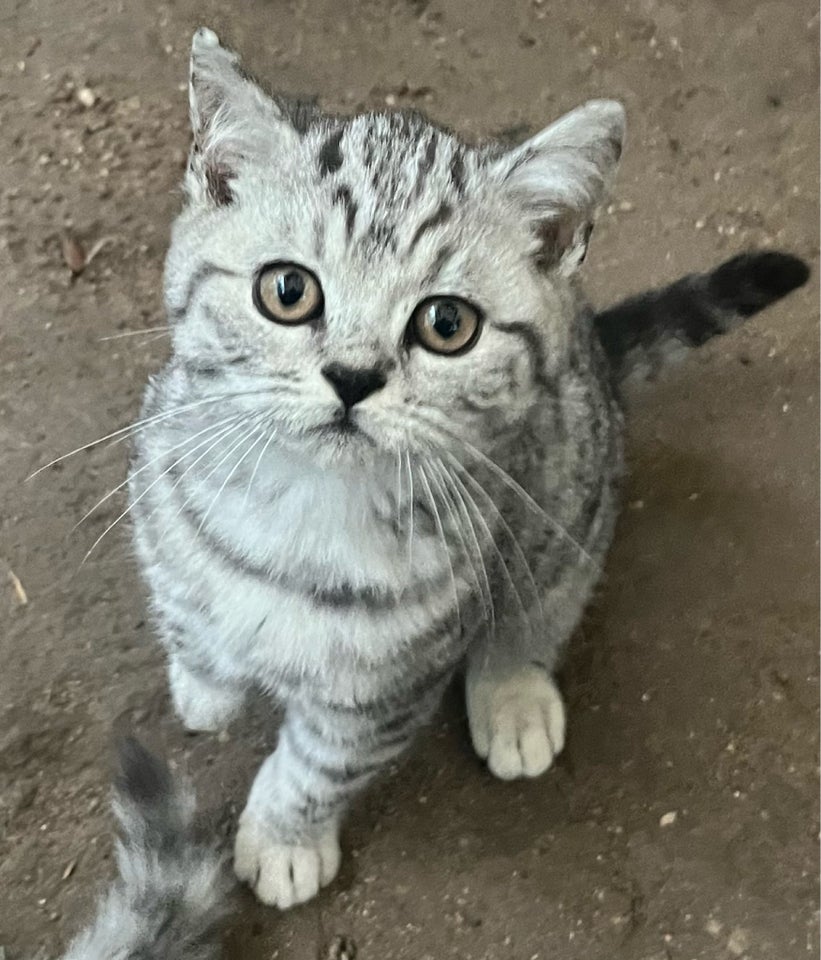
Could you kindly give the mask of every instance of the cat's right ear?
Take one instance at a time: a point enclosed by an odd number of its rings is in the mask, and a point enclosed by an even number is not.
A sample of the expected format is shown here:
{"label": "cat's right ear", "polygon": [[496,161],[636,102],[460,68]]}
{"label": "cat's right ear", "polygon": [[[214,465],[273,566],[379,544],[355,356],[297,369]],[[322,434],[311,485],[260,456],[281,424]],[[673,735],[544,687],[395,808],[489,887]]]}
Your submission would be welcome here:
{"label": "cat's right ear", "polygon": [[531,226],[534,241],[533,258],[541,269],[556,269],[565,274],[572,274],[584,259],[595,213],[617,168],[625,134],[625,109],[615,101],[593,100],[572,111],[519,146],[499,157],[491,167],[492,174],[502,186],[520,205]]}
{"label": "cat's right ear", "polygon": [[221,45],[216,34],[211,29],[199,28],[193,36],[190,63],[189,98],[193,143],[185,184],[190,199],[219,206],[229,205],[234,199],[232,183],[243,161],[282,149],[296,134],[275,102],[240,68],[238,56]]}

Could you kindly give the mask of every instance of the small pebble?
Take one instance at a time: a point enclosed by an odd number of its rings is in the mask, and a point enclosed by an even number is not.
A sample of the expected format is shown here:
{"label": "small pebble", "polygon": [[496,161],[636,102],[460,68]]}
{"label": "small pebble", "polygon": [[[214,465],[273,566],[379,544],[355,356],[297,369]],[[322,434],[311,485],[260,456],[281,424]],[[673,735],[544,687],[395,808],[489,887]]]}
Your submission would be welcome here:
{"label": "small pebble", "polygon": [[705,931],[712,936],[716,937],[722,932],[722,925],[716,918],[710,918],[705,925]]}
{"label": "small pebble", "polygon": [[731,933],[727,943],[727,950],[734,956],[740,957],[750,947],[750,938],[748,932],[740,927],[735,927]]}
{"label": "small pebble", "polygon": [[664,828],[672,825],[676,823],[677,817],[677,811],[671,811],[662,815],[659,821],[660,827]]}
{"label": "small pebble", "polygon": [[94,106],[97,100],[96,95],[92,89],[88,87],[81,87],[77,93],[77,98],[79,102],[84,108],[89,109]]}

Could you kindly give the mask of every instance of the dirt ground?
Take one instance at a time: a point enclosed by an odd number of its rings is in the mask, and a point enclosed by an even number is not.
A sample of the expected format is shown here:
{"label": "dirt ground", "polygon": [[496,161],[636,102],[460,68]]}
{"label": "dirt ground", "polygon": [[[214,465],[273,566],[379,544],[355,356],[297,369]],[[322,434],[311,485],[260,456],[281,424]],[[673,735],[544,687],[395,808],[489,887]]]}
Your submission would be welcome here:
{"label": "dirt ground", "polygon": [[[0,9],[0,223],[2,227],[0,307],[0,632],[0,943],[8,960],[54,955],[87,916],[94,894],[113,872],[108,794],[112,730],[131,729],[191,773],[223,833],[229,830],[257,764],[275,740],[275,726],[262,706],[222,738],[184,736],[170,712],[158,651],[151,641],[123,524],[80,566],[86,549],[123,508],[117,496],[75,531],[86,509],[124,477],[124,447],[91,450],[24,483],[33,468],[134,418],[143,381],[163,361],[166,341],[149,337],[101,339],[162,323],[160,269],[187,145],[185,84],[188,38],[200,22],[215,27],[257,73],[286,91],[314,94],[332,108],[411,104],[468,133],[520,136],[590,96],[616,96],[627,104],[631,133],[613,203],[600,219],[585,270],[597,303],[712,265],[746,247],[779,246],[809,258],[816,273],[809,286],[631,398],[629,480],[622,519],[599,600],[573,644],[563,679],[570,710],[569,745],[555,770],[536,783],[495,782],[471,754],[458,690],[408,762],[358,804],[345,831],[343,874],[316,902],[281,916],[241,892],[227,940],[230,958],[316,960],[337,935],[355,942],[359,960],[704,960],[817,958],[818,334],[818,17],[814,0],[579,0],[571,5],[553,0],[248,0],[230,5],[209,0],[5,0]],[[66,232],[97,252],[83,274],[72,281],[61,244]]]}

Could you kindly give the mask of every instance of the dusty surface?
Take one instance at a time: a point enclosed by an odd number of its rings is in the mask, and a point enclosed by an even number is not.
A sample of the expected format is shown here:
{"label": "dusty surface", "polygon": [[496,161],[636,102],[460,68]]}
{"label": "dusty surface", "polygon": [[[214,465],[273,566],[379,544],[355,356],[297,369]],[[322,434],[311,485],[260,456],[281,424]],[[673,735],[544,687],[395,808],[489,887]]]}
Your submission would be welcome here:
{"label": "dusty surface", "polygon": [[[745,247],[776,244],[817,261],[817,20],[813,1],[692,0],[577,3],[456,0],[199,3],[7,0],[0,12],[1,311],[0,642],[0,942],[10,960],[55,952],[87,914],[95,890],[112,872],[107,761],[113,726],[129,726],[191,771],[225,828],[274,732],[264,713],[232,728],[230,741],[185,737],[170,714],[157,650],[150,641],[124,530],[115,530],[80,568],[84,552],[123,507],[117,496],[73,533],[82,514],[125,475],[122,446],[87,452],[23,485],[23,478],[41,463],[129,421],[145,377],[163,358],[165,340],[100,338],[161,323],[160,268],[186,145],[186,46],[193,27],[209,22],[245,53],[248,65],[284,89],[318,94],[329,107],[413,103],[469,133],[528,130],[591,95],[617,95],[627,104],[632,132],[613,208],[602,218],[585,270],[599,303],[720,260]],[[599,602],[572,648],[564,679],[570,707],[570,743],[557,768],[538,783],[495,783],[472,756],[457,692],[407,764],[359,804],[345,833],[342,876],[317,902],[281,917],[243,895],[228,941],[233,958],[316,958],[336,934],[355,940],[360,960],[471,958],[531,960],[687,960],[740,957],[779,960],[816,956],[817,721],[817,287],[814,283],[633,400],[626,507]],[[110,238],[81,276],[71,283],[60,248],[64,228],[87,245]]]}

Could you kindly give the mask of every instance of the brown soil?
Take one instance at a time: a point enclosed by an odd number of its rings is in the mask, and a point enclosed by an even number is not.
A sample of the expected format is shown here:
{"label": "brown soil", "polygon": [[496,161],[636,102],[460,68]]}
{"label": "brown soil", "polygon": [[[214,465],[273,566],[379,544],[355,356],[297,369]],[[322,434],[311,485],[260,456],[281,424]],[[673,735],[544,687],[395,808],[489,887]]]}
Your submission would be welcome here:
{"label": "brown soil", "polygon": [[[100,338],[161,323],[160,268],[187,144],[185,83],[188,37],[201,21],[218,29],[260,74],[285,90],[314,93],[333,108],[410,103],[469,133],[523,133],[592,95],[619,96],[628,108],[632,131],[613,205],[601,219],[585,270],[598,303],[709,265],[749,246],[779,245],[818,263],[818,15],[813,0],[577,0],[406,0],[104,2],[100,0],[7,0],[0,16],[0,108],[2,197],[0,564],[0,710],[0,942],[10,960],[58,950],[87,914],[96,890],[112,874],[108,755],[113,727],[128,727],[190,771],[225,830],[274,732],[264,710],[233,728],[229,740],[185,737],[170,713],[158,651],[150,640],[125,530],[115,530],[81,567],[84,551],[123,508],[116,496],[74,533],[83,512],[125,475],[123,446],[86,452],[24,484],[22,479],[43,462],[133,418],[143,381],[164,357],[165,340]],[[354,940],[360,960],[470,958],[538,960],[791,960],[816,954],[818,389],[816,282],[632,398],[627,502],[600,599],[573,646],[564,677],[571,715],[568,750],[542,781],[496,783],[472,756],[456,691],[409,761],[358,805],[345,832],[343,875],[314,903],[281,916],[242,893],[228,941],[232,958],[317,958],[336,935]],[[90,247],[111,238],[74,281],[64,263],[64,231]]]}

